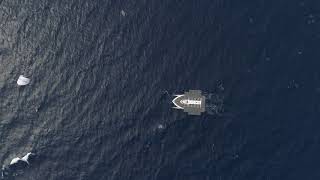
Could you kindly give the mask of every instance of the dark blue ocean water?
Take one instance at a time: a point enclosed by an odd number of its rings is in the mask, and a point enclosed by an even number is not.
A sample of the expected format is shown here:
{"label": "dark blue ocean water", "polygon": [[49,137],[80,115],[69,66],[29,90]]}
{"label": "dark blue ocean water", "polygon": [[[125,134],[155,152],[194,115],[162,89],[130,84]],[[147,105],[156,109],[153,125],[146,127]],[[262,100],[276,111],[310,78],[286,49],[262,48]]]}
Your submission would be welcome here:
{"label": "dark blue ocean water", "polygon": [[[0,165],[7,166],[14,157],[21,156],[31,151],[37,154],[28,167],[5,177],[5,179],[56,180],[209,180],[282,180],[319,179],[320,143],[319,123],[320,99],[320,18],[320,0],[292,0],[280,1],[272,0],[240,1],[202,0],[198,1],[154,0],[127,1],[121,0],[90,1],[80,0],[59,1],[41,0],[1,0],[0,5]],[[223,98],[223,111],[218,114],[204,114],[200,116],[189,116],[181,111],[172,109],[171,94],[180,93],[190,89],[198,89]],[[18,87],[15,82],[20,74],[31,78],[31,83],[25,87]]]}

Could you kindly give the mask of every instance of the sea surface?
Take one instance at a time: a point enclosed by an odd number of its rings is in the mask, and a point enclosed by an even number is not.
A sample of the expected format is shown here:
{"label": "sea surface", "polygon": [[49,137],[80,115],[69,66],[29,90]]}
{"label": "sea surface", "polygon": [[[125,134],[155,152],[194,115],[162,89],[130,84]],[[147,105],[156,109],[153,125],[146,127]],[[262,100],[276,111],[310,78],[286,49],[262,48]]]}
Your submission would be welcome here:
{"label": "sea surface", "polygon": [[[7,167],[11,160],[31,152],[36,154],[27,168],[6,175],[2,179],[33,180],[302,180],[320,180],[319,162],[320,158],[320,0],[179,0],[0,0],[0,166]],[[183,112],[172,108],[172,95],[182,93],[190,89],[198,89],[219,99],[219,112],[204,113],[200,116],[190,116]],[[20,74],[32,79],[28,86],[18,87],[16,82]]]}

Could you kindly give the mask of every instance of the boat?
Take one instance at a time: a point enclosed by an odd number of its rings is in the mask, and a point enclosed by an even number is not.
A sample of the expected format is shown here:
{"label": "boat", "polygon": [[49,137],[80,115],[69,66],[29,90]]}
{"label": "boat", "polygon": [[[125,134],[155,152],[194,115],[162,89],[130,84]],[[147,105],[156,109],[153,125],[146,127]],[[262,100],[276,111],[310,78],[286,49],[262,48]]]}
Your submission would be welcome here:
{"label": "boat", "polygon": [[201,90],[190,90],[182,94],[174,95],[175,97],[172,101],[172,102],[175,106],[172,108],[177,109],[181,109],[188,113],[190,115],[201,115],[201,113],[205,112],[205,95],[204,97],[201,93]]}

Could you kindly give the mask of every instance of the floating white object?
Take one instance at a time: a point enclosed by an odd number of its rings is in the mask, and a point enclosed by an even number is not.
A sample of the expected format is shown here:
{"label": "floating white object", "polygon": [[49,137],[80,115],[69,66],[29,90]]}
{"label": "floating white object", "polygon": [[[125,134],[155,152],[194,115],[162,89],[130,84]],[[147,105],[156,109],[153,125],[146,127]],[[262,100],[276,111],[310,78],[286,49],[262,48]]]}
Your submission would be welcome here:
{"label": "floating white object", "polygon": [[25,156],[21,158],[17,157],[13,159],[12,160],[10,163],[10,165],[16,164],[17,162],[22,161],[28,164],[29,166],[29,164],[28,160],[30,155],[34,155],[34,154],[30,152],[25,155]]}
{"label": "floating white object", "polygon": [[10,163],[10,165],[15,164],[21,159],[18,157],[17,157],[13,159],[12,160]]}
{"label": "floating white object", "polygon": [[122,16],[126,16],[126,14],[124,10],[121,10],[121,14]]}
{"label": "floating white object", "polygon": [[164,125],[160,124],[159,124],[157,128],[160,129],[164,129]]}
{"label": "floating white object", "polygon": [[22,156],[21,160],[24,161],[28,164],[29,164],[28,160],[30,155],[34,155],[34,154],[30,152],[28,153],[23,157]]}
{"label": "floating white object", "polygon": [[22,75],[20,75],[17,81],[17,84],[20,86],[24,86],[30,83],[30,79],[25,77]]}

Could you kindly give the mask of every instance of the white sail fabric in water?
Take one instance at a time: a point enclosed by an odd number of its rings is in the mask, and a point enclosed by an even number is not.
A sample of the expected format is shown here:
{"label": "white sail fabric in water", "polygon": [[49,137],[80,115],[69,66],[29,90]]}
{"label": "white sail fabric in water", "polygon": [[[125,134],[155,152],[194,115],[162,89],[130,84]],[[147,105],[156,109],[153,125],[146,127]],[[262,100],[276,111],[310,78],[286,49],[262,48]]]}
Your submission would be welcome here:
{"label": "white sail fabric in water", "polygon": [[12,160],[10,163],[10,165],[16,164],[20,159],[21,158],[17,157],[13,159]]}
{"label": "white sail fabric in water", "polygon": [[25,77],[22,75],[20,75],[17,81],[17,84],[20,86],[24,86],[30,83],[30,79]]}
{"label": "white sail fabric in water", "polygon": [[35,155],[36,154],[30,152],[28,153],[23,157],[21,158],[17,157],[11,160],[13,161],[10,162],[10,166],[11,165],[18,163],[19,161],[22,162],[27,163],[29,166],[29,162],[28,159],[29,161],[29,156]]}

